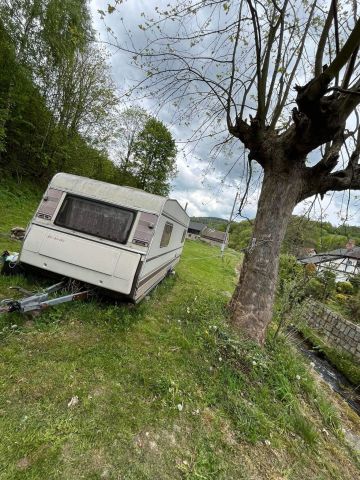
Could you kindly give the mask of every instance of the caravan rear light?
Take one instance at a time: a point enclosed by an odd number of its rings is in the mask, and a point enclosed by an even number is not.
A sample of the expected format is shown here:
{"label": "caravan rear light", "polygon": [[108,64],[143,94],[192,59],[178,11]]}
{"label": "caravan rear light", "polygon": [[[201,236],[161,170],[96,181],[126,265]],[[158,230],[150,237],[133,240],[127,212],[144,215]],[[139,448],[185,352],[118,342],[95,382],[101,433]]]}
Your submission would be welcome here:
{"label": "caravan rear light", "polygon": [[63,195],[63,191],[51,188],[49,188],[44,197],[40,205],[36,215],[39,218],[46,220],[51,220],[54,214]]}

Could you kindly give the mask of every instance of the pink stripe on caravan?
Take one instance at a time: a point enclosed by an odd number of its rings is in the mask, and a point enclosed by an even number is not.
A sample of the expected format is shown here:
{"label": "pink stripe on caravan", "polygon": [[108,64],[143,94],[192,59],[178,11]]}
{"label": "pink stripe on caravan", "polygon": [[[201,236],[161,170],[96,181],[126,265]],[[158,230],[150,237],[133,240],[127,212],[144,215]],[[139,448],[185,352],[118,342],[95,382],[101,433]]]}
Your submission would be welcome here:
{"label": "pink stripe on caravan", "polygon": [[37,217],[43,218],[49,220],[51,219],[55,212],[61,198],[63,194],[63,191],[51,188],[49,188],[46,193],[40,205],[37,213]]}

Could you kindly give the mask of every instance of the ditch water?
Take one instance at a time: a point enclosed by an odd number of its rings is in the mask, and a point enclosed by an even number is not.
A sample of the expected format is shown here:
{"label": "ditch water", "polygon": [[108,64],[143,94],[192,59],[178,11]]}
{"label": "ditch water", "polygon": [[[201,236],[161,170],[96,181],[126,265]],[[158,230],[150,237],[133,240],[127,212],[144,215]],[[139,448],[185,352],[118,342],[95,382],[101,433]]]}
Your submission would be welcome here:
{"label": "ditch water", "polygon": [[353,410],[360,416],[360,385],[354,385],[330,363],[322,352],[318,350],[297,331],[294,329],[289,329],[289,337],[301,353],[311,361],[314,369],[331,388],[333,390],[342,396]]}

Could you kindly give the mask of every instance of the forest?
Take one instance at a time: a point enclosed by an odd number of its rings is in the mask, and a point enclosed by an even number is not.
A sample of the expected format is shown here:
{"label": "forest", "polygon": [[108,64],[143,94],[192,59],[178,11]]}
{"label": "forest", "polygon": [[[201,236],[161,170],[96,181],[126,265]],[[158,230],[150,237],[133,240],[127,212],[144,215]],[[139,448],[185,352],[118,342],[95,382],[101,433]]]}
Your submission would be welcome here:
{"label": "forest", "polygon": [[171,134],[165,125],[140,108],[124,107],[111,75],[109,63],[109,52],[96,41],[96,33],[93,28],[88,2],[75,0],[19,0],[0,2],[0,167],[2,174],[12,176],[20,183],[23,177],[44,185],[56,172],[61,171],[89,177],[117,184],[123,184],[142,188],[152,193],[167,194],[170,188],[170,181],[176,173],[176,146]]}

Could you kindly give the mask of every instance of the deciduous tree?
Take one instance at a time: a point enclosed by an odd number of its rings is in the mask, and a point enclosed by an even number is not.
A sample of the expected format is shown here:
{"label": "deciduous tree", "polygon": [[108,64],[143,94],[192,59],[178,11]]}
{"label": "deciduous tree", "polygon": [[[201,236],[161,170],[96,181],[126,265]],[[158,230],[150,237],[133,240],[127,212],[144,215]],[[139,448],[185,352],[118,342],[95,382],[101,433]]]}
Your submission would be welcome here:
{"label": "deciduous tree", "polygon": [[119,182],[118,173],[105,152],[106,142],[112,132],[112,111],[117,99],[104,52],[94,42],[91,20],[86,0],[3,0],[0,4],[0,165],[2,169],[20,178],[25,174],[45,181],[59,169]]}
{"label": "deciduous tree", "polygon": [[134,154],[134,148],[139,135],[143,129],[150,116],[145,110],[136,106],[134,107],[130,107],[119,113],[117,117],[117,125],[113,135],[113,139],[114,161],[124,174],[129,173]]}
{"label": "deciduous tree", "polygon": [[170,188],[170,181],[176,174],[176,155],[177,151],[174,140],[170,132],[162,122],[151,117],[146,123],[143,129],[139,134],[134,145],[134,156],[130,169],[137,181],[137,186],[148,192],[160,195],[168,195]]}
{"label": "deciduous tree", "polygon": [[219,133],[225,126],[231,135],[247,148],[249,162],[257,162],[263,169],[263,180],[251,242],[245,256],[239,282],[231,302],[231,322],[235,328],[262,344],[272,315],[280,249],[291,214],[296,204],[313,195],[323,195],[327,192],[360,188],[360,167],[358,162],[360,147],[357,119],[357,108],[360,101],[359,59],[360,27],[356,2],[288,0],[235,0],[181,0],[161,11],[157,7],[151,18],[146,17],[139,26],[148,44],[136,34],[127,45],[124,40],[116,45],[143,66],[148,75],[139,86],[147,84],[152,96],[157,96],[163,104],[176,103],[180,118],[189,117],[204,137],[213,126]]}

